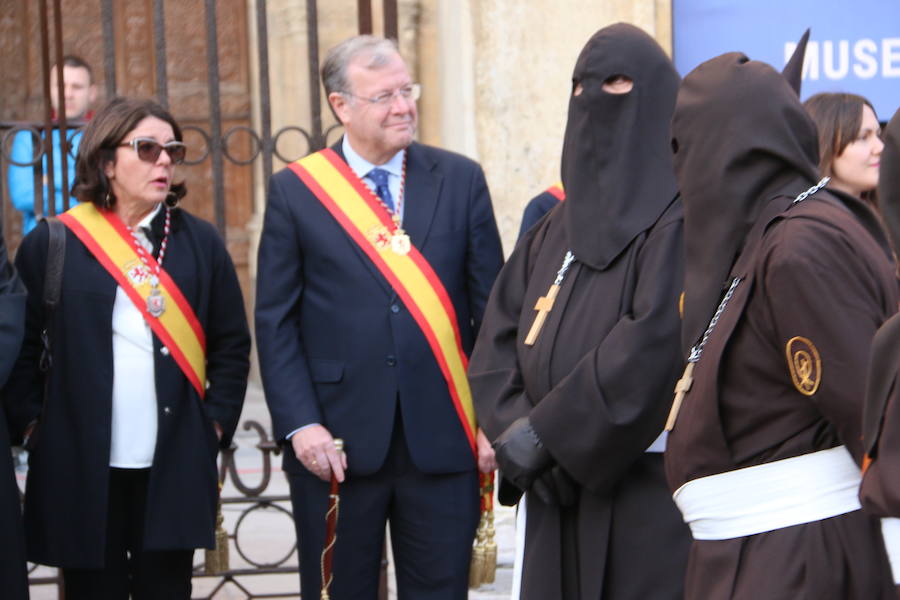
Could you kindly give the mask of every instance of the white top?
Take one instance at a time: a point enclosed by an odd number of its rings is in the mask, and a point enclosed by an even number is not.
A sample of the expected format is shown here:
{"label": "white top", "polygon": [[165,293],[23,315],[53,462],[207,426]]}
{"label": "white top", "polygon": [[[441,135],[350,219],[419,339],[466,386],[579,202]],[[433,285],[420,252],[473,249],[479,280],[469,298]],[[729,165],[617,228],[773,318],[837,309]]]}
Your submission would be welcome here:
{"label": "white top", "polygon": [[[155,450],[158,424],[152,335],[151,330],[141,313],[121,287],[117,287],[112,317],[113,366],[112,419],[110,466],[120,468],[146,468],[152,465]],[[148,253],[152,252],[152,244],[144,232],[160,209],[160,205],[140,222],[136,232],[141,244]]]}
{"label": "white top", "polygon": [[[382,165],[375,165],[366,160],[353,150],[346,135],[342,139],[342,151],[348,165],[361,180],[375,193],[375,184],[367,176],[370,171],[377,167],[389,172],[388,184],[395,206],[400,195],[401,181],[403,173],[404,150],[399,151],[386,163]],[[400,218],[402,223],[405,208],[405,197],[400,205]]]}

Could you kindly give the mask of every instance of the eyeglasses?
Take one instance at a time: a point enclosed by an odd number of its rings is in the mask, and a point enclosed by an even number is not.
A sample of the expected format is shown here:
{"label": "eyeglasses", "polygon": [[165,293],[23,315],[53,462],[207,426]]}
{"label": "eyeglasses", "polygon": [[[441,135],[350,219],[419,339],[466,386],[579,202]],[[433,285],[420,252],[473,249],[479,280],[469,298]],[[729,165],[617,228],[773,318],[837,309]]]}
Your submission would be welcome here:
{"label": "eyeglasses", "polygon": [[174,164],[180,164],[184,162],[186,154],[186,147],[184,143],[177,141],[172,141],[162,145],[152,138],[147,138],[139,137],[119,145],[122,147],[127,146],[131,146],[141,160],[146,162],[155,163],[158,159],[161,153],[164,149]]}
{"label": "eyeglasses", "polygon": [[413,83],[392,91],[386,91],[374,97],[365,97],[356,95],[349,92],[340,92],[343,94],[381,106],[386,106],[392,103],[395,97],[398,96],[403,99],[415,101],[419,99],[421,95],[421,85],[417,83]]}

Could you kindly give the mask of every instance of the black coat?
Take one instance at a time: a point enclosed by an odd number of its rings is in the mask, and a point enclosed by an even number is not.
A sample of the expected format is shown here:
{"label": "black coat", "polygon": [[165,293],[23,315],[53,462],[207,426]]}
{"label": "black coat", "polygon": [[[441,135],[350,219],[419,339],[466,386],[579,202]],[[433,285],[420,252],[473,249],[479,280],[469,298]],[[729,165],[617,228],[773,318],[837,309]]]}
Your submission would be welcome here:
{"label": "black coat", "polygon": [[[5,599],[16,600],[28,597],[20,503],[18,489],[14,476],[5,411],[0,407],[0,530],[2,537],[0,544],[0,588]],[[5,380],[16,359],[23,336],[26,293],[8,261],[0,227],[0,387]]]}
{"label": "black coat", "polygon": [[[202,401],[169,353],[154,334],[154,360],[158,415],[157,445],[150,476],[144,541],[146,550],[212,547],[217,496],[216,448],[229,444],[241,411],[249,366],[250,340],[241,292],[233,265],[219,234],[208,224],[178,209],[174,211],[164,266],[194,310],[206,335],[207,393]],[[111,322],[117,283],[72,232],[68,231],[61,300],[54,316],[53,362],[47,406],[40,418],[38,445],[30,455],[30,467],[26,490],[25,525],[29,560],[71,568],[97,568],[103,564],[111,435],[113,367]],[[40,352],[39,330],[43,321],[42,292],[48,240],[48,228],[42,224],[24,239],[15,262],[29,291],[24,348],[7,388],[14,400],[13,423],[19,432],[41,412],[41,376],[37,365]],[[153,221],[154,236],[159,244],[164,210]],[[223,428],[222,444],[217,444],[213,420]]]}

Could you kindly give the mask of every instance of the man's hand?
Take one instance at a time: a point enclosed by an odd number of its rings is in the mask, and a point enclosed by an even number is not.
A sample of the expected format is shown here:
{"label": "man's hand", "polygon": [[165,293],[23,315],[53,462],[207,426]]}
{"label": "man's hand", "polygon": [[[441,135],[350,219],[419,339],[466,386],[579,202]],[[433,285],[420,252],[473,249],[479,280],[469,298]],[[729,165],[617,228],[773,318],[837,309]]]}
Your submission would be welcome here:
{"label": "man's hand", "polygon": [[495,457],[495,452],[482,429],[478,427],[476,438],[476,444],[478,459],[478,468],[481,473],[488,474],[496,470],[498,467]]}
{"label": "man's hand", "polygon": [[530,424],[528,417],[521,417],[512,423],[497,439],[494,444],[496,459],[503,476],[521,490],[528,491],[536,478],[553,464],[553,460],[550,454],[543,446]]}
{"label": "man's hand", "polygon": [[316,424],[307,427],[295,433],[290,439],[295,455],[305,468],[324,481],[329,482],[333,471],[339,483],[343,483],[345,476],[344,472],[347,467],[346,455],[336,449],[332,435],[324,426]]}

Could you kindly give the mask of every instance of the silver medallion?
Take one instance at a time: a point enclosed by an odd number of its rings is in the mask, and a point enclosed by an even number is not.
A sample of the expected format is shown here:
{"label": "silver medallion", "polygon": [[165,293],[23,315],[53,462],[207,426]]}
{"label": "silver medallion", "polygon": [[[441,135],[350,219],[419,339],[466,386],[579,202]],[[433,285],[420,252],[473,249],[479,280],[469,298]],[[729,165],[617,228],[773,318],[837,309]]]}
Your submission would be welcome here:
{"label": "silver medallion", "polygon": [[165,300],[158,288],[154,287],[151,291],[150,295],[147,299],[147,310],[150,315],[155,318],[159,318],[165,311]]}

